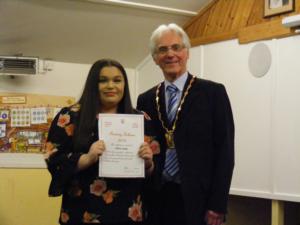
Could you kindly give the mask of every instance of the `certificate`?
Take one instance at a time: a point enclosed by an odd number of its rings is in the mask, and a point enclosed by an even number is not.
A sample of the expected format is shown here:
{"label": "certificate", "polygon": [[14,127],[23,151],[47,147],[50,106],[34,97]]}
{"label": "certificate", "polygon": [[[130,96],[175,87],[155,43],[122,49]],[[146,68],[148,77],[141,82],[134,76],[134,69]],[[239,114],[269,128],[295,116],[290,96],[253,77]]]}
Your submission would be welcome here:
{"label": "certificate", "polygon": [[145,176],[144,167],[144,160],[138,156],[139,147],[144,142],[144,119],[143,115],[127,114],[99,114],[98,126],[99,132],[99,139],[104,141],[106,148],[99,160],[99,177],[115,177],[124,178],[143,177]]}

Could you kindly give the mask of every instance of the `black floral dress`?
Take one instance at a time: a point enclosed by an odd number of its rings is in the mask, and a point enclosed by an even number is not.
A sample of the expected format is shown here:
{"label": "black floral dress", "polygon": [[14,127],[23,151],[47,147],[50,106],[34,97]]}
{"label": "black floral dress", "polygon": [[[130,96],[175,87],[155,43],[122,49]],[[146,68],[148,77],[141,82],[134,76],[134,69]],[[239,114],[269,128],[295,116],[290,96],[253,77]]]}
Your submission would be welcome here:
{"label": "black floral dress", "polygon": [[[125,179],[117,178],[104,178],[98,177],[98,162],[87,169],[78,172],[76,168],[80,156],[88,151],[90,146],[88,146],[80,152],[75,152],[73,146],[72,140],[74,128],[74,122],[78,117],[80,109],[79,104],[68,108],[63,108],[53,120],[49,132],[45,152],[45,156],[48,169],[52,177],[49,189],[49,196],[56,196],[63,195],[60,216],[59,220],[60,224],[80,224],[89,223],[110,224],[125,223],[131,221],[138,223],[143,221],[146,215],[142,192],[144,181],[146,179],[136,178]],[[95,129],[93,140],[90,145],[98,139],[98,134],[97,129]],[[157,142],[150,138],[152,147],[157,150]],[[145,130],[150,127],[147,123],[147,117],[145,120]],[[147,138],[149,141],[149,134]]]}

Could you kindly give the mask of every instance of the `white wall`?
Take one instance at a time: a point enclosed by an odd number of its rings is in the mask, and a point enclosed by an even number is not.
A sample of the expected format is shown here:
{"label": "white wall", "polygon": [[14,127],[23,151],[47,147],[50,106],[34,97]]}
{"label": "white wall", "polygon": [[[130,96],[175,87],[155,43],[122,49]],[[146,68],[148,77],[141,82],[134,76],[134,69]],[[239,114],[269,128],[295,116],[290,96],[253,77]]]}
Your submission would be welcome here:
{"label": "white wall", "polygon": [[[24,93],[41,94],[63,96],[68,96],[75,97],[77,100],[80,96],[89,70],[92,65],[84,64],[80,64],[57,62],[53,62],[53,70],[45,74],[34,76],[17,76],[13,79],[7,76],[0,76],[0,92],[13,92]],[[135,100],[136,86],[135,69],[125,68],[128,76],[132,100]]]}
{"label": "white wall", "polygon": [[[236,133],[235,151],[236,157],[236,163],[231,190],[232,194],[300,202],[300,137],[300,97],[300,67],[299,63],[300,53],[300,35],[276,40],[264,41],[271,51],[272,61],[270,69],[264,77],[256,78],[249,72],[248,61],[249,54],[255,43],[239,45],[237,40],[233,40],[196,47],[190,50],[189,70],[194,74],[201,77],[223,83],[225,85],[230,98],[234,114]],[[138,91],[143,91],[153,86],[158,80],[157,74],[162,74],[149,58],[138,69]]]}
{"label": "white wall", "polygon": [[300,157],[300,80],[300,65],[299,61],[300,57],[300,36],[296,36],[278,40],[275,47],[277,59],[275,62],[275,67],[277,68],[274,83],[275,93],[273,111],[274,109],[273,122],[273,131],[272,135],[274,156],[273,160],[274,164],[274,174],[278,175],[273,177],[275,184],[274,188],[274,192],[283,195],[300,195],[300,165],[299,161]]}
{"label": "white wall", "polygon": [[204,54],[203,50],[204,50],[203,46],[196,46],[198,47],[194,47],[189,50],[189,58],[187,68],[188,66],[188,71],[192,74],[198,77],[203,77],[203,59],[204,61],[203,52]]}
{"label": "white wall", "polygon": [[245,45],[240,45],[235,41],[230,41],[204,46],[204,77],[226,84],[231,99],[236,125],[236,163],[231,192],[237,194],[300,202],[300,165],[298,160],[300,156],[300,121],[299,117],[300,109],[300,91],[299,87],[300,83],[300,67],[298,61],[300,54],[300,36],[296,36],[277,40],[265,41],[271,50],[272,62],[269,72],[262,78],[253,77],[249,72],[248,63],[248,57],[251,49],[256,43]]}
{"label": "white wall", "polygon": [[143,93],[143,92],[156,85],[164,79],[163,74],[160,69],[154,62],[151,55],[149,55],[137,66],[136,70],[137,76],[137,94]]}

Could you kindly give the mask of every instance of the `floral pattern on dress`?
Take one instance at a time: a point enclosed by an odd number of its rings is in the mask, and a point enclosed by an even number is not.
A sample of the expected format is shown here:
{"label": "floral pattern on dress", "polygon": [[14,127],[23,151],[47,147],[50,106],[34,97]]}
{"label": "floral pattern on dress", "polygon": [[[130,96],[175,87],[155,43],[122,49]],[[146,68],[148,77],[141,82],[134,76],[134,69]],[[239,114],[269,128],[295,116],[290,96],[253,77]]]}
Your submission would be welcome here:
{"label": "floral pattern on dress", "polygon": [[114,199],[117,195],[117,193],[120,191],[109,190],[107,191],[106,192],[102,194],[103,200],[104,200],[106,204],[108,204],[112,203]]}
{"label": "floral pattern on dress", "polygon": [[153,140],[150,142],[150,147],[152,151],[153,155],[159,154],[160,152],[160,144],[157,142],[159,141]]}
{"label": "floral pattern on dress", "polygon": [[137,202],[134,202],[132,206],[128,209],[128,217],[132,219],[133,221],[138,222],[142,221],[143,220],[142,207],[142,201],[140,200],[141,196],[139,194],[136,201]]}
{"label": "floral pattern on dress", "polygon": [[83,223],[100,223],[100,219],[99,221],[98,217],[99,219],[100,215],[90,213],[86,211],[85,212],[83,216]]}
{"label": "floral pattern on dress", "polygon": [[107,186],[106,182],[102,179],[96,179],[90,186],[90,193],[96,195],[96,196],[100,196],[107,190]]}
{"label": "floral pattern on dress", "polygon": [[156,155],[160,153],[160,146],[159,142],[155,140],[155,137],[151,136],[144,136],[144,141],[148,143],[149,144],[152,151],[153,155]]}
{"label": "floral pattern on dress", "polygon": [[70,123],[71,118],[69,114],[65,113],[66,114],[60,114],[57,122],[57,126],[65,129],[65,131],[68,137],[69,136],[73,136],[75,126],[73,126],[75,125]]}
{"label": "floral pattern on dress", "polygon": [[70,123],[70,115],[68,114],[60,114],[57,122],[57,125],[62,128],[65,128],[66,125]]}
{"label": "floral pattern on dress", "polygon": [[65,125],[65,130],[67,135],[69,136],[73,136],[74,130],[74,126],[75,128],[74,124],[70,124],[66,126]]}
{"label": "floral pattern on dress", "polygon": [[118,191],[119,192],[121,191],[112,190],[108,190],[107,188],[107,184],[105,180],[103,179],[96,179],[90,186],[90,193],[95,195],[99,197],[102,196],[103,200],[106,204],[108,204],[112,203],[114,199],[117,195]]}
{"label": "floral pattern on dress", "polygon": [[60,216],[60,220],[64,223],[67,223],[68,222],[70,218],[68,213],[63,211],[62,209]]}

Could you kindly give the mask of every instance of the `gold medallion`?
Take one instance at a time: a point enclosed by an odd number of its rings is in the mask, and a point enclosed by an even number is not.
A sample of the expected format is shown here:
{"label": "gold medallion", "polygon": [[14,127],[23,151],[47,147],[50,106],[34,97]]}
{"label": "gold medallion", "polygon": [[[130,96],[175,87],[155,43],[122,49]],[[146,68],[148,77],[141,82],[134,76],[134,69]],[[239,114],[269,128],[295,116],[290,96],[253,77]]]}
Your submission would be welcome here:
{"label": "gold medallion", "polygon": [[167,146],[169,149],[173,149],[175,148],[174,137],[174,132],[169,130],[165,133],[165,135]]}
{"label": "gold medallion", "polygon": [[168,148],[171,149],[175,149],[174,137],[174,133],[175,131],[178,118],[180,112],[183,106],[183,104],[187,95],[188,95],[189,91],[192,86],[192,84],[196,78],[197,77],[193,76],[189,83],[189,84],[185,92],[184,93],[182,98],[177,109],[177,110],[173,124],[171,129],[168,129],[165,123],[162,119],[161,110],[160,112],[159,96],[159,92],[160,88],[163,83],[163,82],[158,85],[156,91],[156,99],[155,97],[156,103],[156,108],[158,113],[158,117],[160,121],[162,126],[166,133],[165,134],[166,143]]}

